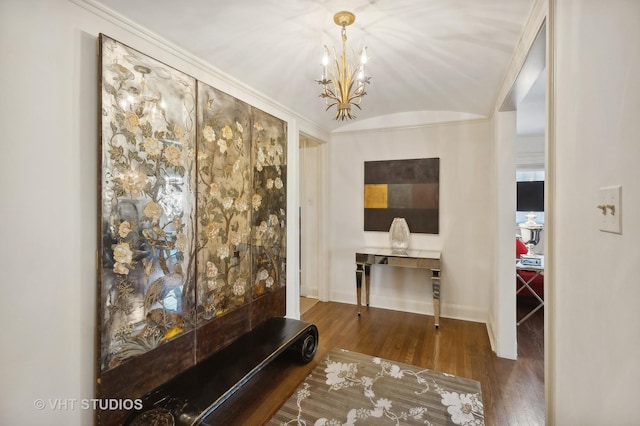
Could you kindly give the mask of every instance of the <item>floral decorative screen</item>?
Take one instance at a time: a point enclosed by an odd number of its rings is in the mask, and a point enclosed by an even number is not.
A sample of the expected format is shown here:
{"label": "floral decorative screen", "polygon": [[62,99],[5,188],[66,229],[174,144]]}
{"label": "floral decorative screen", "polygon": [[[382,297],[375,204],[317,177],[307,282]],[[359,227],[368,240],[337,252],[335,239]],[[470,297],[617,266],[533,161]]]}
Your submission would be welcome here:
{"label": "floral decorative screen", "polygon": [[[101,34],[101,181],[99,307],[99,382],[106,388],[134,387],[134,382],[149,384],[144,377],[114,379],[109,387],[104,384],[118,367],[133,364],[127,371],[142,377],[149,359],[163,358],[154,365],[178,366],[183,369],[194,363],[196,332],[204,325],[242,308],[251,316],[258,309],[267,309],[266,314],[245,320],[234,317],[224,323],[226,327],[243,327],[270,313],[276,303],[267,302],[252,310],[250,303],[284,289],[286,268],[286,123],[256,108]],[[128,362],[166,347],[171,351],[134,364]],[[209,339],[219,346],[226,342],[218,336],[201,335],[197,339]]]}
{"label": "floral decorative screen", "polygon": [[195,180],[196,100],[196,80],[108,38],[102,37],[102,180],[101,321],[101,370],[117,367],[121,362],[158,346],[167,340],[195,326],[195,266],[196,244],[194,233],[196,226]]}

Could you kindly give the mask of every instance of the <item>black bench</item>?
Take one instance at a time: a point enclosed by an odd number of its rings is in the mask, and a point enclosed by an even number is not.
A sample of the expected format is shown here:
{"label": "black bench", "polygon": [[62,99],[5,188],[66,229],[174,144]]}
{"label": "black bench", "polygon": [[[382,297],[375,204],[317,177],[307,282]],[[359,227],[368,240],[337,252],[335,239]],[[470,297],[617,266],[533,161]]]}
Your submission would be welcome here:
{"label": "black bench", "polygon": [[312,360],[318,348],[318,331],[315,325],[292,319],[274,317],[238,338],[231,344],[200,363],[180,374],[144,397],[142,409],[132,412],[123,424],[128,426],[169,425],[198,425],[243,385],[280,354],[287,353],[299,362],[306,363]]}

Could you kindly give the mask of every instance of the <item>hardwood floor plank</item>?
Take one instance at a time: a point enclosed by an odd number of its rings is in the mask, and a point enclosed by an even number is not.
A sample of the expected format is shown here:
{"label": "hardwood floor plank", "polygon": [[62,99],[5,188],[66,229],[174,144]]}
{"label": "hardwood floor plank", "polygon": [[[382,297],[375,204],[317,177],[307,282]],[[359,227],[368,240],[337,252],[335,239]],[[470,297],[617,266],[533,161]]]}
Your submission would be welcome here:
{"label": "hardwood floor plank", "polygon": [[302,315],[302,320],[316,324],[319,331],[319,348],[314,360],[303,366],[284,358],[277,359],[253,379],[220,408],[210,424],[241,425],[261,425],[267,422],[317,364],[323,360],[331,348],[337,347],[444,372],[481,381],[485,411],[485,424],[490,425],[543,425],[545,420],[544,386],[542,310],[518,327],[519,357],[517,361],[501,359],[492,352],[485,324],[441,318],[439,330],[435,330],[432,316],[372,308],[363,308],[361,317],[357,317],[356,306],[331,302],[318,302]]}

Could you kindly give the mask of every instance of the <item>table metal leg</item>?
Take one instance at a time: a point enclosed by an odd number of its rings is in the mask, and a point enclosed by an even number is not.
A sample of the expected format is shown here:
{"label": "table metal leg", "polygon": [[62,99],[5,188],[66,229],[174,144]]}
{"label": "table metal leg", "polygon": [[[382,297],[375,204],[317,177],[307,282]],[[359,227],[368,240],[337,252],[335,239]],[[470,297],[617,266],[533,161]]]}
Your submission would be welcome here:
{"label": "table metal leg", "polygon": [[356,280],[357,312],[359,317],[361,315],[362,295],[362,284],[363,276],[364,274],[365,288],[365,298],[366,306],[368,307],[370,303],[370,265],[366,264],[356,264]]}
{"label": "table metal leg", "polygon": [[525,280],[521,275],[516,272],[516,275],[518,279],[523,285],[516,290],[516,295],[520,293],[526,287],[534,297],[538,300],[539,304],[519,321],[516,322],[518,326],[526,320],[541,308],[544,306],[544,301],[536,292],[530,285],[536,277],[537,278],[541,273],[538,271],[536,271],[535,275],[528,280]]}
{"label": "table metal leg", "polygon": [[434,314],[434,320],[435,328],[437,329],[439,328],[440,310],[440,269],[432,269],[432,275],[431,279],[432,283],[433,298]]}
{"label": "table metal leg", "polygon": [[371,266],[369,265],[364,265],[365,288],[365,290],[366,306],[369,307],[370,303],[370,270]]}
{"label": "table metal leg", "polygon": [[362,290],[362,277],[364,273],[364,266],[361,264],[356,264],[356,285],[357,307],[357,313],[359,317],[361,314],[361,304],[362,294],[361,296]]}

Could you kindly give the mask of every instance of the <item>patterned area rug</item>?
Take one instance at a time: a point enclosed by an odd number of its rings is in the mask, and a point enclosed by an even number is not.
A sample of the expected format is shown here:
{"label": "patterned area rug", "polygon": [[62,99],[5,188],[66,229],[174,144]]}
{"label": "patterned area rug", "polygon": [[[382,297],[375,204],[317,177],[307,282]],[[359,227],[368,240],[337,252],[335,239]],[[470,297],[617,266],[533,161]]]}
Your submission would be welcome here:
{"label": "patterned area rug", "polygon": [[484,425],[483,407],[480,383],[476,381],[345,350],[333,348],[326,359],[321,361],[270,421],[268,425],[303,425],[307,426],[352,425],[356,424],[367,425]]}

